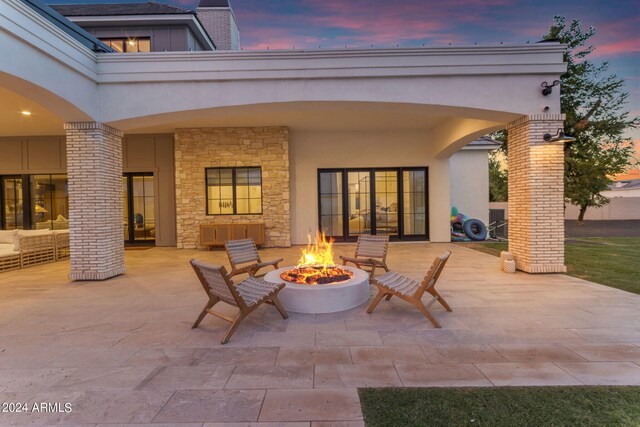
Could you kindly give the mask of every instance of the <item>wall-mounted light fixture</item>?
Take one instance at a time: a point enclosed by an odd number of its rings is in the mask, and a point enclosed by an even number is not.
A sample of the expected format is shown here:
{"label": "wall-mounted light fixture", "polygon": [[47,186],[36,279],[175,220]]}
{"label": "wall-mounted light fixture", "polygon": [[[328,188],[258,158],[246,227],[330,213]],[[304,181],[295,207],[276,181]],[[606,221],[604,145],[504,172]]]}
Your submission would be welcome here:
{"label": "wall-mounted light fixture", "polygon": [[20,112],[23,116],[31,116],[32,114],[31,112],[27,110],[24,110]]}
{"label": "wall-mounted light fixture", "polygon": [[556,80],[550,85],[545,81],[541,83],[542,90],[542,94],[543,96],[547,96],[551,94],[552,92],[553,87],[557,86],[561,83],[560,82],[559,80]]}
{"label": "wall-mounted light fixture", "polygon": [[574,137],[568,136],[564,134],[564,130],[560,127],[554,135],[548,133],[544,134],[543,138],[545,142],[554,143],[563,143],[567,144],[575,142],[576,140]]}

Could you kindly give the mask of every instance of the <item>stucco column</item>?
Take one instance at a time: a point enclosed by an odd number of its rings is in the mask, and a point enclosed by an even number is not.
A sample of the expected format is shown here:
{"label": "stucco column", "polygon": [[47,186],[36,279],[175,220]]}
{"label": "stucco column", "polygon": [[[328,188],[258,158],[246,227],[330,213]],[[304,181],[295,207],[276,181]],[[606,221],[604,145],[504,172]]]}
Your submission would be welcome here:
{"label": "stucco column", "polygon": [[509,158],[508,179],[508,217],[509,249],[514,255],[518,269],[530,273],[548,273],[565,272],[564,257],[564,152],[562,143],[548,143],[543,140],[544,133],[555,133],[557,129],[562,127],[564,116],[560,114],[542,114],[525,116],[507,125]]}
{"label": "stucco column", "polygon": [[450,179],[449,158],[443,159],[434,158],[428,165],[429,183],[428,195],[429,201],[429,241],[434,242],[451,242],[450,224],[451,206],[450,199]]}
{"label": "stucco column", "polygon": [[122,186],[122,132],[102,123],[92,122],[65,123],[67,164],[70,224],[71,271],[69,276],[70,280],[102,280],[125,273],[124,260]]}

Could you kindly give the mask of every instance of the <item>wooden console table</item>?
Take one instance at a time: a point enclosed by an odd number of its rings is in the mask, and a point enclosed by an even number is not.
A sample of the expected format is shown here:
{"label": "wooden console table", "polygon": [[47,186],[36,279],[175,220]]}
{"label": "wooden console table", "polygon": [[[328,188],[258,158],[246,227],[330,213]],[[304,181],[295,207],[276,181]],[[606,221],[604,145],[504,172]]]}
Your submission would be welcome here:
{"label": "wooden console table", "polygon": [[264,223],[248,223],[244,224],[200,224],[200,244],[206,246],[210,249],[215,246],[224,246],[225,241],[230,240],[235,240],[249,238],[253,239],[257,246],[263,245],[265,242]]}

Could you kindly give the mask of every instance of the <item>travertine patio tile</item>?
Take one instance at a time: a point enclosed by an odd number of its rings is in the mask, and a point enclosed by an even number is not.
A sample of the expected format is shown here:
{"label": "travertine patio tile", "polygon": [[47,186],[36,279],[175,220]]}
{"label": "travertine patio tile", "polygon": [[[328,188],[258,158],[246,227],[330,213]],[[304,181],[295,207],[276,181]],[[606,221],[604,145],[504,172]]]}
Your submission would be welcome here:
{"label": "travertine patio tile", "polygon": [[36,345],[19,345],[7,343],[2,336],[0,340],[0,369],[39,368],[44,367],[69,351],[69,348],[53,347],[46,347],[48,351],[43,351],[44,346]]}
{"label": "travertine patio tile", "polygon": [[[147,427],[151,426],[156,427],[202,427],[203,423],[181,423],[177,425],[172,423],[119,423],[115,424],[111,423],[101,423],[94,426],[97,427]],[[240,423],[239,425],[244,426],[249,424]]]}
{"label": "travertine patio tile", "polygon": [[[186,334],[184,339],[178,342],[179,347],[184,348],[217,348],[221,347],[221,340],[229,327],[229,323],[225,322],[224,323],[201,325],[195,329],[191,329]],[[255,331],[252,327],[244,327],[245,325],[241,324],[233,335],[232,339],[223,347],[228,348],[242,346],[248,346]]]}
{"label": "travertine patio tile", "polygon": [[0,369],[0,392],[26,392],[45,391],[53,389],[55,384],[73,373],[74,369],[51,368],[47,369],[26,369]]}
{"label": "travertine patio tile", "polygon": [[73,412],[58,415],[55,424],[66,423],[86,423],[90,422],[107,423],[151,423],[154,417],[171,396],[172,392],[166,391],[138,391],[116,390],[109,390],[105,391],[92,391],[84,393],[73,403]]}
{"label": "travertine patio tile", "polygon": [[464,329],[471,329],[475,330],[480,329],[490,329],[494,328],[511,329],[526,328],[529,326],[510,315],[481,314],[479,315],[474,315],[460,316],[459,321],[467,327]]}
{"label": "travertine patio tile", "polygon": [[163,333],[139,332],[135,332],[122,337],[109,345],[116,348],[118,347],[131,347],[139,349],[153,347],[176,347],[186,339],[188,332],[184,332]]}
{"label": "travertine patio tile", "polygon": [[383,365],[397,363],[428,363],[429,361],[424,353],[419,346],[397,346],[393,347],[377,346],[350,346],[352,362],[356,364],[375,365]]}
{"label": "travertine patio tile", "polygon": [[135,388],[138,390],[173,390],[196,389],[222,389],[225,385],[230,377],[234,367],[229,365],[203,365],[201,366],[163,366],[155,369],[141,382]]}
{"label": "travertine patio tile", "polygon": [[544,362],[567,361],[585,361],[582,357],[563,346],[558,344],[495,344],[491,346],[502,355],[506,359],[510,362]]}
{"label": "travertine patio tile", "polygon": [[598,343],[632,343],[640,341],[640,328],[627,328],[620,326],[622,327],[604,328],[595,328],[575,329],[571,329],[571,331],[587,339],[588,341]]}
{"label": "travertine patio tile", "polygon": [[227,389],[269,389],[284,388],[288,389],[299,388],[309,388],[313,387],[313,366],[277,365],[273,366],[259,365],[255,366],[247,365],[237,365],[225,387]]}
{"label": "travertine patio tile", "polygon": [[[241,366],[313,369],[317,388],[336,384],[358,402],[355,387],[378,368],[390,374],[389,366],[416,366],[410,375],[402,373],[420,385],[488,383],[467,365],[475,362],[498,384],[577,384],[581,381],[607,384],[635,378],[636,365],[640,369],[640,297],[563,275],[507,275],[500,271],[497,259],[455,244],[391,244],[389,262],[393,269],[421,280],[430,258],[450,247],[455,252],[440,281],[440,290],[454,308],[450,314],[435,305],[432,310],[445,328],[436,330],[415,308],[401,301],[383,301],[372,315],[366,314],[366,305],[341,313],[317,315],[291,314],[285,322],[272,307],[263,306],[246,319],[227,345],[219,345],[228,323],[209,315],[197,330],[190,327],[203,303],[202,290],[187,262],[192,257],[206,257],[209,262],[227,263],[225,251],[208,252],[157,248],[142,252],[126,251],[128,273],[104,282],[68,283],[68,262],[51,264],[22,271],[2,273],[0,292],[0,369],[25,368],[36,373],[15,376],[7,383],[0,374],[0,386],[7,384],[17,393],[1,394],[0,400],[19,399],[54,401],[67,399],[74,403],[74,413],[29,417],[27,422],[41,425],[95,423],[162,423],[173,426],[180,422],[257,426],[264,390],[248,390],[255,398],[239,404],[240,411],[223,407],[213,394],[238,390],[177,390],[186,387],[219,387],[225,374]],[[298,406],[312,415],[292,422],[309,427],[326,424],[332,427],[363,427],[358,403],[357,419],[334,414],[333,408],[315,413],[316,400],[287,407],[290,413],[299,417]],[[268,250],[275,258],[284,257],[295,263],[300,247]],[[571,352],[589,360],[631,362],[635,364],[581,365]],[[57,366],[65,367],[67,378],[37,376]],[[167,405],[160,415],[177,418],[154,418],[174,392],[185,403]],[[303,389],[274,389],[269,392],[290,392],[292,402],[313,385]],[[492,345],[513,360],[550,360],[556,363],[508,362]],[[336,252],[353,255],[354,244],[336,245]],[[0,424],[24,424],[24,419],[8,418],[0,413]],[[234,315],[236,308],[219,304],[223,312]],[[277,374],[255,380],[279,382]],[[273,417],[271,425],[285,425],[285,419]],[[89,404],[78,415],[78,402]],[[155,385],[159,390],[134,390]],[[46,286],[40,284],[43,273],[48,278]],[[210,368],[215,380],[207,385]],[[345,365],[331,371],[326,365]],[[467,377],[454,372],[461,366]],[[188,392],[207,397],[185,397]],[[573,377],[563,366],[571,366]],[[428,372],[435,363],[437,372]]]}
{"label": "travertine patio tile", "polygon": [[[37,391],[0,393],[0,402],[20,402],[28,404],[29,409],[32,409],[32,405],[41,402],[60,402],[63,411],[65,403],[70,403],[73,408],[77,407],[76,402],[82,394],[81,392],[73,392],[45,391],[37,390]],[[29,412],[0,412],[0,425],[5,426],[42,425],[65,424],[78,424],[72,421],[61,419],[61,415],[69,415],[56,412],[34,412],[30,410]]]}
{"label": "travertine patio tile", "polygon": [[88,391],[100,391],[113,389],[132,390],[153,371],[153,367],[133,367],[107,368],[93,367],[75,369],[59,381],[52,386],[56,389],[62,389]]}
{"label": "travertine patio tile", "polygon": [[479,370],[496,386],[539,386],[550,385],[581,385],[579,381],[554,364],[547,362],[534,362],[532,363],[480,363],[476,364]]}
{"label": "travertine patio tile", "polygon": [[307,332],[312,333],[316,331],[342,331],[346,330],[345,320],[335,321],[302,321],[298,322],[292,319],[286,326],[286,332]]}
{"label": "travertine patio tile", "polygon": [[432,330],[414,330],[403,332],[380,332],[380,336],[385,346],[400,346],[423,345],[435,345],[458,344],[466,342],[466,337],[455,333],[460,331],[437,329]]}
{"label": "travertine patio tile", "polygon": [[133,356],[126,361],[126,366],[190,366],[198,364],[207,354],[211,350],[204,348],[177,348],[173,347],[167,348],[152,347],[152,348],[138,350]]}
{"label": "travertine patio tile", "polygon": [[329,421],[336,420],[340,421],[347,420],[362,420],[362,414],[357,389],[353,388],[336,388],[328,389],[267,390],[260,414],[259,421],[307,421],[320,420]]}
{"label": "travertine patio tile", "polygon": [[315,345],[315,335],[304,331],[288,332],[265,332],[259,331],[254,333],[250,340],[250,345],[255,346],[311,346]]}
{"label": "travertine patio tile", "polygon": [[640,366],[631,362],[558,362],[557,365],[578,379],[585,384],[592,385],[640,385]]}
{"label": "travertine patio tile", "polygon": [[315,365],[314,387],[319,388],[334,387],[332,388],[349,387],[401,387],[402,384],[393,364],[381,365],[362,365],[345,364],[341,365]]}
{"label": "travertine patio tile", "polygon": [[235,348],[221,347],[209,349],[207,352],[197,363],[201,364],[230,365],[273,365],[278,355],[278,347],[239,347]]}
{"label": "travertine patio tile", "polygon": [[347,364],[351,363],[351,355],[348,347],[344,346],[330,346],[326,347],[280,347],[276,363],[278,365],[288,365],[301,366],[321,364]]}
{"label": "travertine patio tile", "polygon": [[[151,427],[149,426],[158,427],[202,427],[203,423],[182,423],[178,424],[168,423],[119,423],[115,424],[109,423],[101,423],[93,425],[96,427]],[[242,426],[249,425],[240,423],[239,425]]]}
{"label": "travertine patio tile", "polygon": [[97,366],[106,367],[116,367],[125,365],[125,362],[133,356],[138,350],[130,348],[108,348],[104,349],[86,348],[76,348],[68,351],[56,359],[46,365],[46,367],[79,368],[84,368]]}
{"label": "travertine patio tile", "polygon": [[575,344],[569,343],[564,345],[588,361],[627,361],[640,362],[640,348],[634,344],[624,343],[617,344],[613,343],[601,343]]}
{"label": "travertine patio tile", "polygon": [[265,394],[265,390],[219,390],[215,391],[205,390],[177,390],[152,421],[155,422],[173,423],[202,421],[219,422],[253,421],[257,421]]}
{"label": "travertine patio tile", "polygon": [[432,363],[443,364],[456,363],[489,363],[504,362],[507,360],[490,346],[485,344],[470,345],[423,345],[422,349]]}
{"label": "travertine patio tile", "polygon": [[321,346],[340,346],[363,345],[382,345],[382,341],[378,332],[372,331],[334,331],[330,332],[326,331],[316,332],[316,345]]}
{"label": "travertine patio tile", "polygon": [[475,366],[471,364],[396,364],[397,371],[405,387],[455,387],[490,386],[491,384]]}
{"label": "travertine patio tile", "polygon": [[[310,422],[250,422],[248,423],[204,423],[201,427],[310,427]],[[178,427],[182,427],[181,423]],[[155,427],[155,424],[152,426]]]}

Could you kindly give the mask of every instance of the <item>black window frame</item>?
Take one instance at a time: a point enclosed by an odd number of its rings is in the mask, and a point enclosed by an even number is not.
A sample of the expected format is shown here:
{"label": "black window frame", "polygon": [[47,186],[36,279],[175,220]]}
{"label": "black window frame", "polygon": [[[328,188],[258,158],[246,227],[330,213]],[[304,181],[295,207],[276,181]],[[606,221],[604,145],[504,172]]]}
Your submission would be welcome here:
{"label": "black window frame", "polygon": [[[374,175],[376,171],[395,171],[398,175],[398,233],[395,235],[390,235],[390,239],[394,241],[400,240],[407,241],[417,240],[422,241],[428,241],[430,237],[429,222],[429,167],[358,167],[354,168],[317,168],[318,229],[322,231],[321,181],[320,177],[321,173],[334,173],[338,172],[342,174],[342,218],[343,236],[327,236],[333,238],[338,241],[356,241],[358,236],[349,236],[349,225],[348,220],[349,216],[348,201],[348,181],[347,177],[349,172],[366,172],[370,173],[370,186],[369,193],[371,206],[375,206],[375,182]],[[406,171],[423,171],[425,176],[424,202],[425,210],[425,234],[404,235],[404,200],[403,173]],[[376,218],[373,214],[371,220],[372,230],[376,230]]]}
{"label": "black window frame", "polygon": [[[205,168],[205,200],[206,216],[217,216],[242,215],[246,216],[251,215],[263,215],[264,210],[263,207],[263,189],[262,166],[238,166],[234,167],[211,167]],[[258,170],[260,178],[260,213],[237,213],[237,169],[253,169]],[[208,174],[209,170],[231,170],[232,182],[232,203],[233,213],[210,213],[209,208],[209,178]]]}

